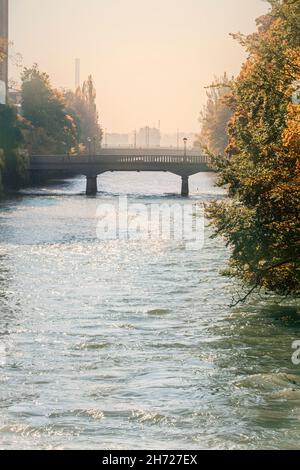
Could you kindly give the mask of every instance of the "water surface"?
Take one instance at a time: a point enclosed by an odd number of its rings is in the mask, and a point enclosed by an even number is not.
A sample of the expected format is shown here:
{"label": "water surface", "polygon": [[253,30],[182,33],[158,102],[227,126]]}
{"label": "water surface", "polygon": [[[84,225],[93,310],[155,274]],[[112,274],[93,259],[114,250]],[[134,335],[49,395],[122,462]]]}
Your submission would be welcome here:
{"label": "water surface", "polygon": [[[205,247],[188,253],[181,242],[156,240],[130,241],[121,240],[101,241],[96,238],[97,208],[101,202],[116,202],[118,194],[128,194],[130,202],[146,203],[176,203],[181,180],[171,174],[104,174],[99,180],[99,193],[95,199],[84,197],[84,180],[80,178],[27,190],[0,203],[0,378],[0,447],[28,449],[126,449],[135,448],[198,449],[299,448],[300,388],[300,367],[291,364],[292,342],[300,338],[299,323],[296,306],[281,307],[255,298],[249,305],[233,309],[229,307],[234,291],[231,281],[219,274],[230,254],[222,241],[209,239],[210,229],[206,228]],[[213,175],[193,176],[191,183],[191,199],[199,204],[222,196],[213,185]]]}

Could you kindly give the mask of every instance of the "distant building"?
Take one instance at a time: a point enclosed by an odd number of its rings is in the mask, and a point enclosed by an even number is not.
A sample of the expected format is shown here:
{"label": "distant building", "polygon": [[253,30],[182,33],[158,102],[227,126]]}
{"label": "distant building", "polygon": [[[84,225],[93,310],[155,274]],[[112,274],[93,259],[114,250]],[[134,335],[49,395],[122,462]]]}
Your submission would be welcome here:
{"label": "distant building", "polygon": [[158,128],[145,126],[138,131],[135,131],[129,134],[121,133],[106,133],[103,140],[103,146],[111,148],[158,148],[162,147],[169,148],[180,149],[184,147],[183,139],[186,138],[189,140],[187,144],[188,148],[193,148],[197,139],[196,133],[187,132],[183,132],[166,134],[162,134]]}
{"label": "distant building", "polygon": [[0,104],[7,104],[8,82],[8,0],[0,0],[0,53],[1,57],[0,64]]}
{"label": "distant building", "polygon": [[144,127],[145,128],[141,128],[137,134],[136,139],[136,143],[137,147],[142,148],[153,148],[160,147],[161,143],[161,137],[160,130],[156,128]]}
{"label": "distant building", "polygon": [[105,145],[110,148],[127,147],[129,147],[129,136],[128,134],[114,133],[107,133],[105,136]]}
{"label": "distant building", "polygon": [[179,133],[162,134],[161,137],[161,146],[163,147],[174,148],[183,148],[184,146],[183,139],[187,137],[188,141],[187,145],[189,148],[193,148],[197,139],[196,133],[186,132],[177,132]]}

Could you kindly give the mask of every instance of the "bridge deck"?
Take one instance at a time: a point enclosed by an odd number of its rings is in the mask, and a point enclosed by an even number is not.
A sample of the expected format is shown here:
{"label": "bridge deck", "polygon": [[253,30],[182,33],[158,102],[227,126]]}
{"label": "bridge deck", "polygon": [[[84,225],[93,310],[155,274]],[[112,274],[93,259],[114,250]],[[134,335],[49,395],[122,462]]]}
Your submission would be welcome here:
{"label": "bridge deck", "polygon": [[122,171],[150,171],[170,172],[182,177],[182,195],[188,195],[188,177],[201,172],[207,172],[212,171],[209,165],[209,157],[194,150],[185,151],[170,149],[103,149],[96,155],[76,155],[68,156],[64,155],[36,156],[31,156],[29,164],[29,171],[34,172],[47,172],[52,171],[73,174],[81,174],[87,176],[87,194],[95,194],[97,191],[97,175],[107,172]]}
{"label": "bridge deck", "polygon": [[210,171],[209,165],[209,157],[201,154],[195,151],[187,151],[185,156],[182,151],[171,149],[142,149],[138,150],[128,149],[103,149],[98,155],[77,155],[67,156],[63,155],[43,156],[32,156],[30,159],[30,171],[50,171],[55,170],[69,171],[73,173],[80,173],[85,175],[100,174],[109,171],[169,171],[176,174],[188,176],[203,171]]}

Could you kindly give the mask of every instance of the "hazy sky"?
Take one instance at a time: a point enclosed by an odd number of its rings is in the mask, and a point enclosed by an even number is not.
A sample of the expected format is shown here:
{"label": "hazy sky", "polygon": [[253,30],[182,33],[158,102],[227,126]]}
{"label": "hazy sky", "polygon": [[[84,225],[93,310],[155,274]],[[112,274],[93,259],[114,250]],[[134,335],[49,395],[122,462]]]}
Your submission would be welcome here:
{"label": "hazy sky", "polygon": [[[23,65],[29,66],[37,62],[42,70],[49,73],[55,86],[74,88],[75,76],[74,61],[77,56],[81,59],[81,77],[85,78],[89,73],[93,75],[97,89],[97,97],[102,125],[110,132],[132,131],[136,127],[156,124],[160,119],[163,132],[194,131],[198,129],[198,117],[200,109],[205,102],[205,86],[209,85],[215,76],[222,75],[225,70],[230,74],[236,74],[246,56],[241,47],[229,36],[230,31],[249,33],[255,30],[255,18],[267,11],[268,5],[262,0],[10,0],[10,34],[15,50],[23,55]],[[19,73],[12,66],[10,75],[16,78]]]}

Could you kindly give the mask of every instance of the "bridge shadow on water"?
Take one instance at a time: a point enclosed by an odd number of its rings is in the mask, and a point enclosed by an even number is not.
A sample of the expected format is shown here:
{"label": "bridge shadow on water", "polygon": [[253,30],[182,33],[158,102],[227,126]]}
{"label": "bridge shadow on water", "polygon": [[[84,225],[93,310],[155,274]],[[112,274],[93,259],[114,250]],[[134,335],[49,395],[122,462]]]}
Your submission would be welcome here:
{"label": "bridge shadow on water", "polygon": [[[93,198],[126,196],[137,199],[181,198],[181,194],[178,190],[180,183],[180,177],[172,174],[159,173],[136,173],[117,172],[103,174],[98,177],[98,191],[96,195],[88,196]],[[85,195],[85,188],[86,182],[84,177],[71,177],[73,178],[59,180],[55,179],[36,185],[21,190],[17,193],[12,194],[11,197],[33,196],[34,197],[73,197]],[[215,179],[215,175],[210,173],[204,173],[190,177],[190,199],[211,200],[224,197],[224,192],[216,187],[212,190],[211,182]]]}

